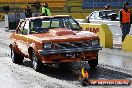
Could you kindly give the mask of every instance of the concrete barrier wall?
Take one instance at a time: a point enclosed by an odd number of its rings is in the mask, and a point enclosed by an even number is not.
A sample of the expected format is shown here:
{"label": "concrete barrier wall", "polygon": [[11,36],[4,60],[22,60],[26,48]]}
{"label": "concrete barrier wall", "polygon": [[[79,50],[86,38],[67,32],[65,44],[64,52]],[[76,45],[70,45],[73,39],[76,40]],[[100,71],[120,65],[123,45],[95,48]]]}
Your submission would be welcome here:
{"label": "concrete barrier wall", "polygon": [[112,33],[107,25],[108,24],[101,24],[87,23],[80,23],[80,26],[85,30],[90,31],[95,33],[99,36],[100,40],[100,44],[105,48],[113,48],[113,40]]}
{"label": "concrete barrier wall", "polygon": [[122,50],[130,52],[132,52],[132,35],[130,35],[128,34],[125,38],[125,39],[122,44]]}

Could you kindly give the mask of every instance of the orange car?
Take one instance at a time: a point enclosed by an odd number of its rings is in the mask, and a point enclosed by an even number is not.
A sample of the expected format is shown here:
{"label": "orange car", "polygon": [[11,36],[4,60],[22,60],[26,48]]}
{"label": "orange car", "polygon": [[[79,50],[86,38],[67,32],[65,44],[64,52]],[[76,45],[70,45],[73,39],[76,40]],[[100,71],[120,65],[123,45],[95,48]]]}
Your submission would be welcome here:
{"label": "orange car", "polygon": [[20,21],[18,27],[16,28],[16,32],[11,35],[12,44],[10,44],[11,52],[11,57],[14,63],[18,64],[22,64],[23,62],[24,57],[25,57],[29,58],[32,62],[33,68],[37,71],[39,71],[42,66],[42,64],[53,64],[63,62],[70,62],[87,61],[89,62],[89,66],[93,68],[97,67],[98,63],[98,51],[102,49],[100,46],[99,41],[99,37],[95,34],[91,32],[85,31],[83,31],[81,27],[80,28],[79,23],[70,16],[41,16],[39,17],[26,18],[26,19]]}

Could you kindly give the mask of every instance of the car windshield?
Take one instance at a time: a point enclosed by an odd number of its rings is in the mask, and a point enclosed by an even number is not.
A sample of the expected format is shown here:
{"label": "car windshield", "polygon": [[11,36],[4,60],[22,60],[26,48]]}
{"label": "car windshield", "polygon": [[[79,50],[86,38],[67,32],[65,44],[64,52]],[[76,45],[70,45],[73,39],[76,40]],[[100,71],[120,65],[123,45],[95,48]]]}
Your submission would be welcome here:
{"label": "car windshield", "polygon": [[99,13],[99,17],[103,19],[111,19],[112,14],[116,14],[118,18],[118,15],[113,11],[102,11],[100,12]]}
{"label": "car windshield", "polygon": [[78,21],[76,21],[71,17],[55,17],[53,18],[49,18],[39,19],[35,19],[31,21],[31,31],[38,32],[45,32],[49,30],[47,29],[60,28],[67,28],[73,30],[81,30],[81,26],[80,28],[79,23],[76,22]]}

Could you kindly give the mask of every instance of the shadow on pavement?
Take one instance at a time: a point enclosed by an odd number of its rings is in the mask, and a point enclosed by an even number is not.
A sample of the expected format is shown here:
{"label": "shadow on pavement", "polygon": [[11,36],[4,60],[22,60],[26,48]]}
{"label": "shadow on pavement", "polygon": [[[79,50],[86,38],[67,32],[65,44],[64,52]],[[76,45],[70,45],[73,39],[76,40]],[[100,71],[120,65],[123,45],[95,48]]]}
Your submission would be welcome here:
{"label": "shadow on pavement", "polygon": [[[48,76],[58,79],[70,81],[78,81],[81,74],[81,73],[80,69],[74,69],[73,67],[74,65],[78,65],[78,63],[60,63],[62,64],[52,65],[44,65],[43,68],[42,68],[40,73],[41,73]],[[132,78],[132,75],[129,75],[121,72],[115,71],[111,70],[113,69],[108,69],[100,67],[98,67],[95,69],[90,69],[88,65],[85,65],[85,67],[87,70],[89,74],[90,79],[121,79]],[[29,61],[25,61],[24,64],[24,66],[28,67],[32,67],[31,62]]]}

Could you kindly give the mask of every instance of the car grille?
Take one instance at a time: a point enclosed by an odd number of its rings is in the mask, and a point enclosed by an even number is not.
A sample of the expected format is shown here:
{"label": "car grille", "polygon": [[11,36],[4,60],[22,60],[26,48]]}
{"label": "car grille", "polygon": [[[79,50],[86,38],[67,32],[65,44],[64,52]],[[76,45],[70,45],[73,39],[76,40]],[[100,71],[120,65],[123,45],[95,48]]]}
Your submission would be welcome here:
{"label": "car grille", "polygon": [[68,57],[70,56],[70,58],[73,54],[73,57],[75,53],[85,52],[90,51],[97,51],[102,49],[100,46],[99,41],[97,40],[88,40],[90,41],[85,41],[79,42],[81,41],[77,42],[68,42],[54,43],[45,43],[44,45],[44,49],[41,54],[42,55],[58,54],[63,54]]}
{"label": "car grille", "polygon": [[84,42],[85,41],[81,42],[72,42],[68,43],[70,42],[60,43],[53,44],[53,49],[65,49],[78,48],[86,47],[91,46],[91,42],[90,41]]}

